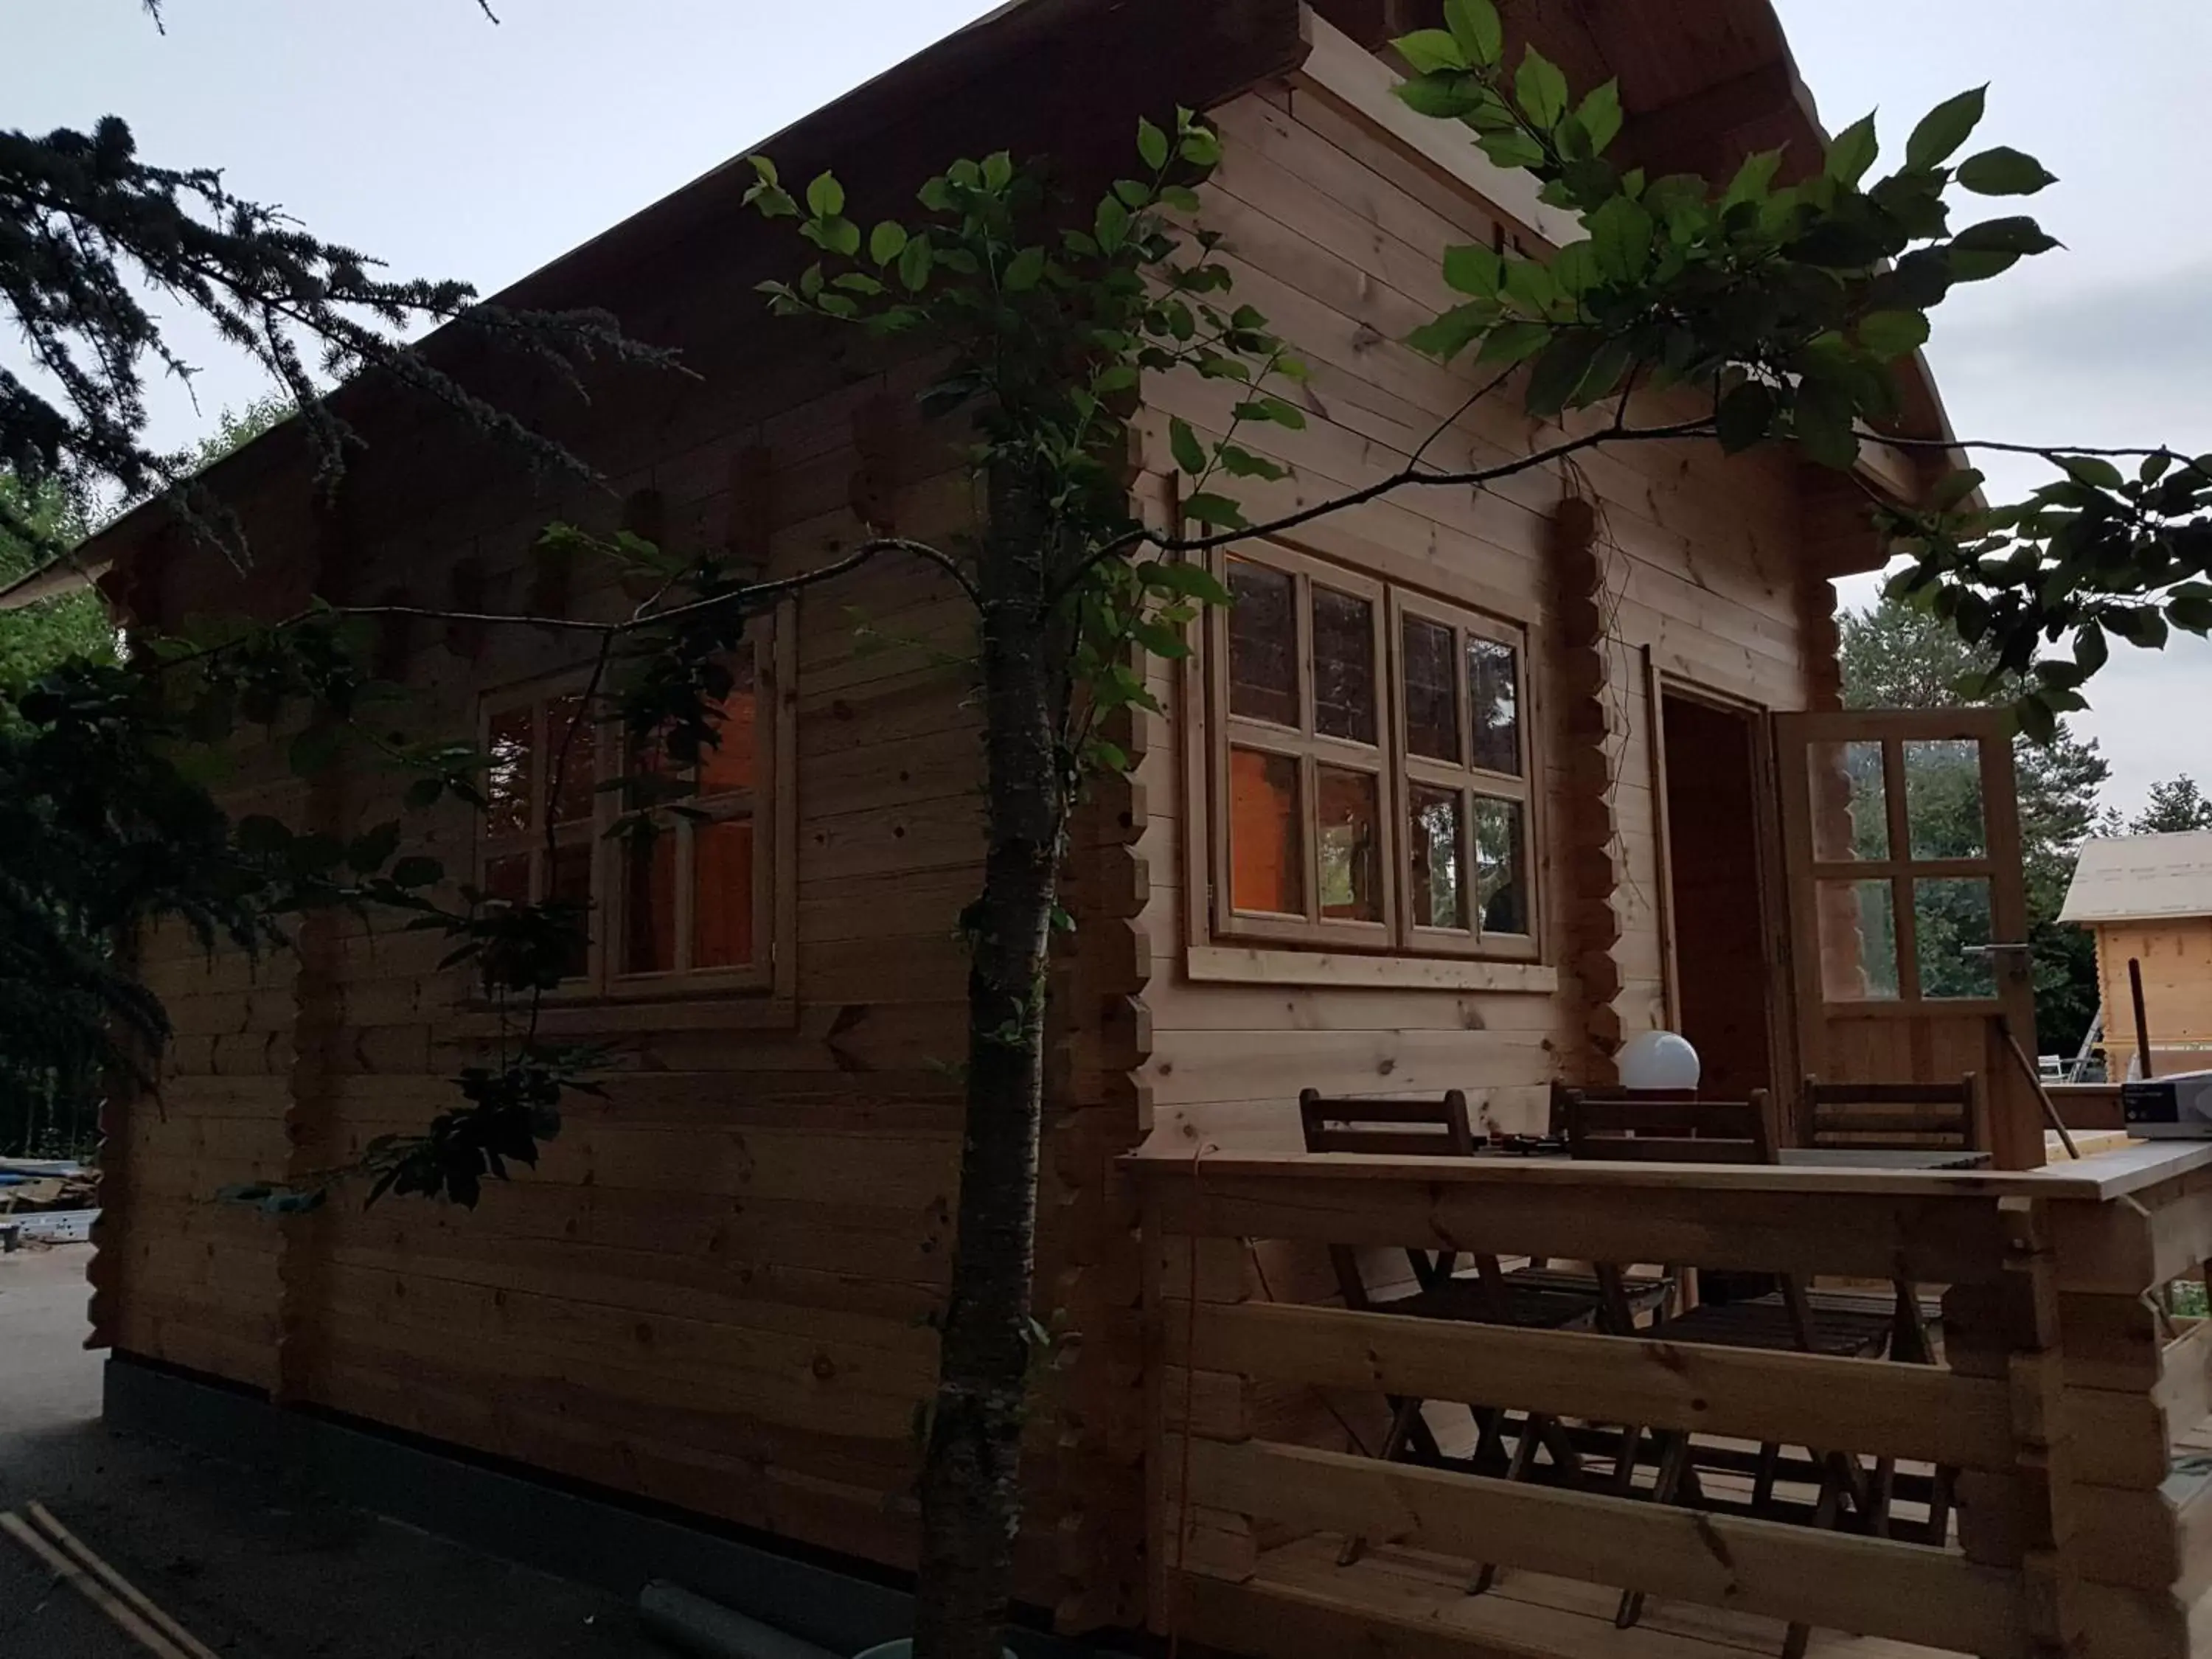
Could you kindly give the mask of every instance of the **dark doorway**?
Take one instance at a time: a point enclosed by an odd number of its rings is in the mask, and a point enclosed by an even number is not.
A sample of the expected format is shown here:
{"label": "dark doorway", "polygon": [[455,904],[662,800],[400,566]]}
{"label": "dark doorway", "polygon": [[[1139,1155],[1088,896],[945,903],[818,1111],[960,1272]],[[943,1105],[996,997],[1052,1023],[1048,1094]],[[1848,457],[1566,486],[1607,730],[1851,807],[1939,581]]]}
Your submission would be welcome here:
{"label": "dark doorway", "polygon": [[1787,1087],[1775,1074],[1770,1011],[1775,991],[1765,926],[1757,749],[1753,714],[1669,692],[1662,695],[1668,890],[1676,1025],[1703,1060],[1702,1091],[1715,1097],[1741,1098],[1751,1089]]}

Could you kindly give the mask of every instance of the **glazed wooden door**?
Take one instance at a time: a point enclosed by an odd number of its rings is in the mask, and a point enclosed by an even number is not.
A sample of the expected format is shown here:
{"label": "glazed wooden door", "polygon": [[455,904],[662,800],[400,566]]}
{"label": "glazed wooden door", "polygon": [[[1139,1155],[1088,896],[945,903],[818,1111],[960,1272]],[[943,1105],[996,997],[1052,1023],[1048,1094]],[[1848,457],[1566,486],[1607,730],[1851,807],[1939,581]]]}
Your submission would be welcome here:
{"label": "glazed wooden door", "polygon": [[2000,1168],[2035,1168],[2045,1161],[2041,1105],[2020,1054],[2035,1054],[2031,970],[2011,738],[1997,710],[1853,711],[1773,717],[1801,1069],[1825,1082],[1954,1081],[1969,1071],[1983,1077],[1990,1115],[1987,1144]]}

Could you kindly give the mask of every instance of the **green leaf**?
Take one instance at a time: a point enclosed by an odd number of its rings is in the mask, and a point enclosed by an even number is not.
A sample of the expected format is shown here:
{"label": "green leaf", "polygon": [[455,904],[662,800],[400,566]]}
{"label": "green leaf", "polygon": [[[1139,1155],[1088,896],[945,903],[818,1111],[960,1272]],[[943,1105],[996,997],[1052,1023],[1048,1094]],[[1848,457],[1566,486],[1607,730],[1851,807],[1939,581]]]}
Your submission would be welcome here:
{"label": "green leaf", "polygon": [[1492,0],[1443,0],[1443,17],[1453,37],[1471,63],[1486,67],[1496,65],[1504,55],[1504,32],[1499,15]]}
{"label": "green leaf", "polygon": [[2101,618],[2106,628],[2141,649],[2163,649],[2169,636],[2166,620],[2154,607],[2112,605],[2105,608]]}
{"label": "green leaf", "polygon": [[1480,92],[1463,90],[1457,78],[1447,74],[1431,76],[1417,76],[1400,82],[1392,89],[1400,100],[1419,115],[1442,119],[1456,119],[1480,107],[1484,100]]}
{"label": "green leaf", "polygon": [[1405,342],[1411,349],[1444,362],[1452,360],[1498,322],[1498,308],[1490,301],[1474,301],[1455,307],[1413,331]]}
{"label": "green leaf", "polygon": [[1926,343],[1929,335],[1929,321],[1923,313],[1909,310],[1889,310],[1873,312],[1860,319],[1857,329],[1859,342],[1868,349],[1886,361],[1907,356]]}
{"label": "green leaf", "polygon": [[412,889],[432,885],[444,878],[444,866],[436,859],[421,855],[411,855],[398,860],[392,867],[388,876],[393,884],[404,889]]}
{"label": "green leaf", "polygon": [[1486,134],[1478,140],[1478,147],[1494,165],[1509,169],[1526,169],[1540,166],[1546,158],[1542,147],[1527,133],[1516,127]]}
{"label": "green leaf", "polygon": [[1504,259],[1487,245],[1480,243],[1446,247],[1442,270],[1446,283],[1455,290],[1485,299],[1495,299],[1504,276]]}
{"label": "green leaf", "polygon": [[2035,158],[2014,149],[2001,146],[1982,151],[1960,164],[1956,173],[1957,181],[1964,189],[1985,196],[2023,196],[2035,194],[2057,180]]}
{"label": "green leaf", "polygon": [[1946,476],[1929,494],[1929,505],[1939,512],[1948,512],[1960,505],[1986,482],[1984,474],[1977,469],[1967,468],[1954,471]]}
{"label": "green leaf", "polygon": [[1830,145],[1826,167],[1826,176],[1840,185],[1856,187],[1880,153],[1875,116],[1871,112],[1838,134]]}
{"label": "green leaf", "polygon": [[2021,215],[1984,222],[1969,227],[1953,238],[1949,246],[1954,252],[2021,255],[2041,254],[2061,245],[2041,228],[2034,219]]}
{"label": "green leaf", "polygon": [[1130,218],[1128,210],[1118,198],[1109,195],[1101,200],[1096,216],[1094,233],[1103,252],[1109,254],[1119,251],[1126,240]]}
{"label": "green leaf", "polygon": [[367,873],[380,869],[396,852],[401,834],[401,825],[398,820],[389,820],[377,825],[356,837],[348,847],[345,861],[356,872]]}
{"label": "green leaf", "polygon": [[1287,469],[1279,464],[1232,444],[1224,443],[1219,447],[1218,457],[1222,469],[1231,477],[1258,477],[1272,482],[1280,480],[1289,476]]}
{"label": "green leaf", "polygon": [[869,241],[870,258],[877,265],[883,266],[898,258],[908,242],[908,232],[896,222],[886,221],[878,224],[871,233]]}
{"label": "green leaf", "polygon": [[898,257],[898,272],[901,282],[909,292],[918,292],[927,284],[933,265],[933,248],[927,234],[915,236],[906,242]]}
{"label": "green leaf", "polygon": [[1003,191],[1011,181],[1013,174],[1013,166],[1009,151],[1000,150],[987,156],[981,167],[981,179],[985,188],[994,192]]}
{"label": "green leaf", "polygon": [[1469,55],[1452,33],[1443,29],[1421,29],[1393,40],[1392,45],[1418,74],[1429,74],[1446,70],[1464,70],[1470,66]]}
{"label": "green leaf", "polygon": [[1603,337],[1592,330],[1577,329],[1559,334],[1537,358],[1530,376],[1526,401],[1529,413],[1547,418],[1560,414],[1589,369]]}
{"label": "green leaf", "polygon": [[1534,125],[1548,132],[1565,115],[1571,94],[1565,74],[1532,46],[1527,49],[1515,80],[1515,100]]}
{"label": "green leaf", "polygon": [[1227,605],[1232,602],[1228,588],[1204,565],[1191,562],[1159,560],[1138,567],[1138,574],[1148,588],[1211,605]]}
{"label": "green leaf", "polygon": [[2075,482],[2094,488],[2118,490],[2123,484],[2123,475],[2109,459],[2093,456],[2063,456],[2058,458],[2060,465]]}
{"label": "green leaf", "polygon": [[1183,514],[1188,520],[1213,527],[1226,528],[1242,528],[1249,523],[1241,507],[1234,501],[1217,494],[1202,492],[1188,496],[1182,503]]}
{"label": "green leaf", "polygon": [[1778,404],[1772,389],[1762,382],[1747,381],[1735,387],[1721,399],[1717,410],[1717,438],[1728,453],[1740,453],[1764,441],[1771,432]]}
{"label": "green leaf", "polygon": [[1182,159],[1193,167],[1210,169],[1218,165],[1221,156],[1219,139],[1211,130],[1204,127],[1194,127],[1184,134],[1178,148]]}
{"label": "green leaf", "polygon": [[1490,331],[1476,360],[1480,365],[1510,366],[1527,360],[1548,347],[1554,332],[1549,325],[1534,322],[1508,321]]}
{"label": "green leaf", "polygon": [[1798,386],[1794,408],[1794,431],[1807,456],[1817,464],[1836,471],[1849,471],[1856,465],[1860,447],[1854,423],[1855,412],[1850,397],[1837,382],[1808,374]]}
{"label": "green leaf", "polygon": [[1030,246],[1019,250],[1008,263],[1001,276],[1002,288],[1009,293],[1024,292],[1035,288],[1042,276],[1046,263],[1046,252],[1041,246]]}
{"label": "green leaf", "polygon": [[807,188],[805,199],[810,210],[816,217],[822,219],[834,218],[842,213],[846,198],[842,186],[831,173],[824,172],[815,179]]}
{"label": "green leaf", "polygon": [[1138,125],[1137,148],[1140,157],[1146,166],[1157,173],[1166,167],[1170,155],[1170,146],[1166,132],[1148,118],[1140,118]]}
{"label": "green leaf", "polygon": [[1180,417],[1171,417],[1170,424],[1170,449],[1178,466],[1187,474],[1195,477],[1206,471],[1206,459],[1204,447],[1191,427]]}
{"label": "green leaf", "polygon": [[1617,80],[1610,80],[1589,93],[1575,112],[1589,137],[1591,155],[1601,155],[1620,131],[1625,118]]}
{"label": "green leaf", "polygon": [[2212,599],[2193,595],[2179,595],[2169,599],[2166,607],[2166,617],[2172,625],[2186,632],[2202,635],[2212,631]]}
{"label": "green leaf", "polygon": [[1942,166],[1963,145],[1983,118],[1985,105],[1986,86],[1965,92],[1936,106],[1917,125],[1908,141],[1905,164],[1908,169],[1925,169]]}

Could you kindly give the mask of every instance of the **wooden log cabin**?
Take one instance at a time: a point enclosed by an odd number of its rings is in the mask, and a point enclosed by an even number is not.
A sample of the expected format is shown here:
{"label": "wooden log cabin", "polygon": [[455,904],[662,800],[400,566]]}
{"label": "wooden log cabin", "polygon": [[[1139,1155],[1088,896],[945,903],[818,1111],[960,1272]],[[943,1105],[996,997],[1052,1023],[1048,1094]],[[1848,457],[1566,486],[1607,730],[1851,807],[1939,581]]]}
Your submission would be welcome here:
{"label": "wooden log cabin", "polygon": [[2212,1066],[2212,833],[2199,832],[2093,838],[2084,843],[2060,921],[2091,929],[2096,945],[2106,1079],[2118,1081],[2142,1075],[2142,1046],[2136,1019],[2136,983],[2140,981],[2143,1027],[2149,1038],[2151,1071],[2158,1076]]}
{"label": "wooden log cabin", "polygon": [[[1164,709],[1129,732],[1135,775],[1087,805],[1067,866],[1075,930],[1055,969],[1037,1309],[1061,1334],[1039,1377],[1017,1589],[1029,1619],[1068,1632],[1147,1630],[1262,1654],[1711,1656],[1776,1647],[1788,1622],[1820,1625],[1823,1652],[2179,1655],[2204,1572],[2203,1484],[2167,1486],[2167,1448],[2206,1412],[2202,1342],[2166,1343],[2140,1293],[2212,1253],[2196,1150],[2041,1176],[2041,1127],[2007,1070],[2002,1020],[2033,1051],[2022,963],[1997,950],[1960,986],[1915,933],[1928,883],[1962,885],[1991,945],[2021,938],[2008,741],[1985,716],[1840,714],[1831,578],[1879,562],[1861,486],[1911,497],[1933,465],[1869,437],[1856,480],[1697,446],[1624,448],[1499,487],[1382,499],[1222,561],[1240,604],[1203,622],[1193,658],[1147,669]],[[259,965],[160,934],[137,949],[178,1030],[158,1094],[112,1104],[93,1309],[113,1377],[187,1379],[305,1422],[340,1422],[894,1575],[912,1565],[916,1413],[931,1391],[957,1168],[963,971],[953,919],[979,881],[979,754],[959,595],[930,568],[878,563],[760,619],[702,820],[632,865],[597,835],[603,802],[545,799],[544,750],[580,684],[574,644],[550,632],[443,624],[387,628],[378,656],[411,709],[514,759],[497,811],[431,812],[412,844],[488,887],[589,896],[596,936],[544,1030],[622,1048],[605,1101],[580,1103],[540,1166],[465,1212],[398,1199],[275,1219],[213,1200],[227,1183],[303,1177],[428,1120],[490,1035],[490,1018],[435,939],[320,916]],[[453,422],[368,386],[338,394],[367,441],[333,501],[311,489],[299,434],[279,428],[213,471],[257,550],[244,574],[143,508],[90,549],[131,626],[331,601],[612,615],[622,591],[532,553],[550,519],[734,552],[770,576],[814,568],[875,526],[953,534],[971,510],[957,453],[910,415],[911,371],[762,312],[750,287],[792,264],[789,238],[739,208],[747,169],[715,171],[520,283],[514,303],[605,305],[694,373],[602,374],[587,407],[434,342],[459,372],[590,459],[613,488],[554,489]],[[834,166],[871,218],[951,156],[1007,148],[1109,176],[1141,114],[1188,104],[1218,125],[1225,158],[1204,200],[1248,299],[1313,362],[1307,429],[1279,438],[1291,479],[1249,492],[1255,514],[1338,492],[1394,469],[1437,425],[1453,456],[1513,453],[1541,436],[1501,407],[1453,418],[1471,383],[1399,343],[1442,306],[1448,244],[1556,246],[1575,226],[1393,97],[1385,36],[1409,8],[1362,0],[1027,0],[999,11],[766,143],[788,178]],[[1692,1036],[1715,1089],[1980,1073],[2003,1176],[1486,1164],[1446,1185],[1407,1160],[1302,1153],[1297,1095],[1466,1095],[1480,1127],[1540,1131],[1554,1083],[1606,1084],[1628,1036],[1664,1026]],[[1387,1314],[1265,1304],[1327,1300],[1321,1243],[1382,1246],[1460,1237],[1513,1255],[1812,1270],[1953,1285],[1946,1369],[1757,1355],[1663,1386],[1686,1353],[1631,1338],[1468,1328],[1405,1348]],[[1379,1391],[1465,1398],[1482,1405],[1814,1444],[1961,1469],[1961,1534],[1912,1541],[1699,1517],[1651,1504],[1353,1459]],[[1724,173],[1759,147],[1814,159],[1822,133],[1764,0],[1596,6],[1509,0],[1509,25],[1588,85],[1620,77],[1628,153],[1654,167]],[[294,778],[276,732],[239,747],[228,802],[342,836],[392,815],[400,782],[365,763]],[[1920,848],[1909,783],[1923,745],[1962,754],[1984,799],[1979,846]],[[1146,386],[1139,493],[1172,511],[1167,418],[1218,431],[1227,401],[1195,380]],[[1658,1599],[1638,1629],[1613,1629],[1613,1589],[1632,1581]],[[1905,386],[1911,434],[1944,432],[1917,367]],[[1493,1593],[1467,1597],[1463,1556],[1505,1566]],[[2065,1461],[2074,1423],[2108,1449],[2086,1474]]]}

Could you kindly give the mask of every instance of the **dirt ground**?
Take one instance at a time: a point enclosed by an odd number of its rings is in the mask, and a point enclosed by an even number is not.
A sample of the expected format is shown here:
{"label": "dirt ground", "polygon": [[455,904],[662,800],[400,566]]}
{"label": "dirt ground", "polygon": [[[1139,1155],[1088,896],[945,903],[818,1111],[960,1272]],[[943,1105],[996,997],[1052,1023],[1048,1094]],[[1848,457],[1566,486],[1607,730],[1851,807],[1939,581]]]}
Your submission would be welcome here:
{"label": "dirt ground", "polygon": [[[37,1498],[208,1646],[239,1659],[638,1659],[665,1652],[638,1632],[632,1607],[615,1597],[517,1567],[362,1513],[283,1492],[230,1466],[138,1437],[110,1433],[98,1422],[101,1355],[85,1352],[88,1245],[0,1255],[0,1510]],[[0,1534],[0,1655],[25,1659],[145,1659],[144,1651]]]}

